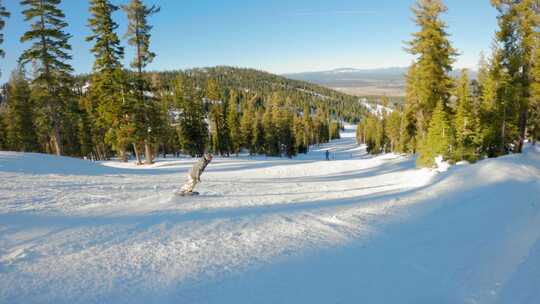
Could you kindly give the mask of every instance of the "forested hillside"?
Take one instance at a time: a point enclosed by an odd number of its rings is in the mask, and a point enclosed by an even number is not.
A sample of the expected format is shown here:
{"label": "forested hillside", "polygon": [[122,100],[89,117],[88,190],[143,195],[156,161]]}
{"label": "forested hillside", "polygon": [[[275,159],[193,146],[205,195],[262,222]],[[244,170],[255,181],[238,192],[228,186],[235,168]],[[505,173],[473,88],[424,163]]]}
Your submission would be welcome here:
{"label": "forested hillside", "polygon": [[[238,154],[243,148],[253,154],[290,157],[308,150],[309,145],[323,143],[338,137],[341,121],[358,122],[364,110],[355,98],[323,87],[289,79],[256,70],[224,67],[164,72],[147,72],[146,68],[158,54],[152,52],[150,18],[160,11],[159,7],[145,5],[141,0],[132,0],[127,5],[117,6],[106,0],[90,0],[88,26],[93,33],[85,39],[93,43],[92,52],[95,58],[93,72],[89,75],[74,75],[70,62],[72,58],[66,19],[57,0],[39,1],[20,1],[29,30],[19,39],[31,45],[19,58],[19,69],[12,72],[11,80],[2,87],[0,98],[0,149],[28,152],[41,152],[98,159],[117,157],[126,161],[131,154],[137,158],[137,162],[150,164],[158,153],[183,153],[195,156],[208,152],[224,155]],[[129,22],[125,37],[128,45],[136,51],[129,69],[121,65],[125,55],[113,16],[120,9],[125,13]],[[11,15],[0,3],[0,30]]]}
{"label": "forested hillside", "polygon": [[276,92],[300,102],[308,101],[313,104],[326,104],[334,114],[348,121],[353,121],[357,119],[364,113],[364,109],[357,104],[358,98],[350,95],[339,92],[329,88],[308,82],[295,80],[258,70],[244,68],[221,66],[216,67],[202,68],[183,71],[174,71],[156,72],[163,83],[166,86],[176,79],[179,75],[186,76],[193,78],[199,87],[204,87],[209,79],[215,79],[222,87],[248,93],[255,93],[260,96],[270,96]]}
{"label": "forested hillside", "polygon": [[[227,156],[245,149],[254,154],[293,156],[297,153],[305,153],[311,144],[323,143],[339,136],[340,121],[358,122],[366,111],[356,98],[316,85],[290,79],[257,70],[228,67],[213,67],[181,71],[144,72],[143,77],[147,84],[143,91],[147,104],[143,107],[132,102],[136,88],[127,89],[130,83],[136,84],[136,72],[123,71],[126,86],[123,99],[132,101],[131,105],[124,104],[126,113],[137,109],[145,112],[116,130],[111,115],[120,109],[106,108],[113,105],[101,102],[99,97],[94,95],[91,87],[96,75],[73,76],[73,88],[66,97],[66,106],[62,122],[64,128],[77,132],[66,132],[67,136],[63,138],[64,154],[99,159],[105,159],[115,156],[125,159],[131,153],[137,156],[142,163],[143,154],[151,154],[149,162],[159,153],[183,153],[200,156],[205,150]],[[37,101],[32,98],[32,84],[23,74],[15,72],[10,82],[3,87],[2,119],[5,124],[5,139],[2,143],[4,149],[54,153],[54,148],[38,128],[40,113],[35,107]],[[149,131],[152,146],[143,151],[146,145],[143,133],[137,141],[137,122]],[[136,150],[133,143],[138,141],[139,145]]]}

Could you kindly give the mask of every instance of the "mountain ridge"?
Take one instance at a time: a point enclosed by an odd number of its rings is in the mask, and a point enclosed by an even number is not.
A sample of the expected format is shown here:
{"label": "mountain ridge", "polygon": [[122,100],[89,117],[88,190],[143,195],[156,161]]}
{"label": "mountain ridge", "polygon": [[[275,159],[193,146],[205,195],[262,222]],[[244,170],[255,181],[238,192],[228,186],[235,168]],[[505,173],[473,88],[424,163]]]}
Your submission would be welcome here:
{"label": "mountain ridge", "polygon": [[[353,68],[347,67],[321,71],[313,71],[294,73],[280,74],[283,76],[295,80],[299,80],[313,83],[334,89],[344,93],[359,96],[382,95],[401,97],[405,95],[405,77],[409,67],[399,67],[374,68]],[[451,72],[451,77],[458,77],[460,73],[461,69],[456,69]],[[476,77],[477,71],[469,69],[471,79]]]}

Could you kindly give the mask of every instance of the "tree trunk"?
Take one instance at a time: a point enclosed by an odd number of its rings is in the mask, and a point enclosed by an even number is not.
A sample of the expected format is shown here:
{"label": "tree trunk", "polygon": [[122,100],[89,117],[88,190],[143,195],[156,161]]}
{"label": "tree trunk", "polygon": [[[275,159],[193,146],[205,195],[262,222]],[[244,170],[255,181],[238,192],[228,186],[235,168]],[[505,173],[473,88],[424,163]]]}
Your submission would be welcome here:
{"label": "tree trunk", "polygon": [[149,165],[152,164],[153,164],[153,153],[152,149],[151,144],[149,144],[146,140],[144,144],[145,152],[145,164]]}
{"label": "tree trunk", "polygon": [[99,159],[102,160],[107,160],[107,154],[105,146],[102,144],[100,144],[99,151]]}
{"label": "tree trunk", "polygon": [[51,139],[53,146],[54,151],[57,156],[61,156],[63,153],[63,147],[62,145],[60,132],[58,127],[55,127],[54,129],[54,133],[51,138]]}
{"label": "tree trunk", "polygon": [[500,155],[502,155],[506,154],[505,142],[506,132],[506,122],[507,121],[503,120],[501,132],[501,136],[500,151]]}
{"label": "tree trunk", "polygon": [[141,165],[142,164],[140,154],[138,149],[138,145],[136,143],[132,143],[137,162],[137,165]]}
{"label": "tree trunk", "polygon": [[502,119],[501,138],[500,151],[500,155],[502,155],[506,154],[506,143],[505,145],[506,137],[506,103],[507,102],[503,101],[503,115]]}
{"label": "tree trunk", "polygon": [[520,134],[519,135],[519,141],[517,149],[517,153],[522,153],[524,144],[526,137],[526,129],[528,112],[527,109],[523,109],[520,114],[519,127]]}

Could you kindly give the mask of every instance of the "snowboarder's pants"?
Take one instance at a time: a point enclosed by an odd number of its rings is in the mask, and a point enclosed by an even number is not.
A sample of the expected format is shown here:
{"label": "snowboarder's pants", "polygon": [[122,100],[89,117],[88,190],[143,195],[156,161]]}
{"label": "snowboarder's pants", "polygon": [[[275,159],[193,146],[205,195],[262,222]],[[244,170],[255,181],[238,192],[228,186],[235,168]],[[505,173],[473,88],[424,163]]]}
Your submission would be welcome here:
{"label": "snowboarder's pants", "polygon": [[198,182],[189,175],[188,177],[188,181],[181,187],[180,192],[183,193],[189,193],[193,192],[194,189]]}

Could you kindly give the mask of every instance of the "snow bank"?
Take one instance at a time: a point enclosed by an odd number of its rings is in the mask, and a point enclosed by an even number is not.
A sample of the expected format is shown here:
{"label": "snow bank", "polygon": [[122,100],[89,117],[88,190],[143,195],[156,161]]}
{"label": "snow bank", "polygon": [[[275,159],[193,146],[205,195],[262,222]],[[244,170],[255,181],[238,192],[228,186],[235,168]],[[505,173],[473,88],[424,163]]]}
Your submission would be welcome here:
{"label": "snow bank", "polygon": [[35,153],[30,153],[8,152],[0,151],[0,172],[24,173],[33,174],[51,174],[74,175],[91,175],[111,173],[111,170],[90,161],[82,160],[77,158],[63,157],[45,154]]}

